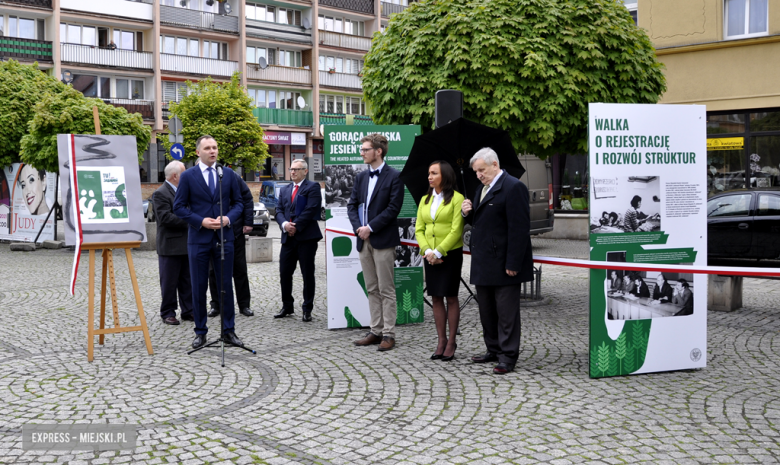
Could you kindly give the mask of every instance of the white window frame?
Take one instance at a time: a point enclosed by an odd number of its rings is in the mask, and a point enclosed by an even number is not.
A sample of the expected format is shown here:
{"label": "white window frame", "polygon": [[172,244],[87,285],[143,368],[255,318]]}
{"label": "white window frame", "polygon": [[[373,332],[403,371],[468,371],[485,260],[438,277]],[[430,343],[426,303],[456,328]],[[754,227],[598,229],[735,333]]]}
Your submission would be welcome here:
{"label": "white window frame", "polygon": [[[15,38],[27,40],[34,40],[38,37],[37,30],[37,22],[35,18],[21,17],[21,16],[10,14],[12,15],[8,15],[8,27],[6,30],[1,23],[0,26],[0,30],[2,30],[5,36]],[[33,30],[31,38],[19,36],[20,24],[21,20],[30,21],[33,23]],[[17,27],[15,31],[10,31],[10,26],[11,18],[15,18]]]}
{"label": "white window frame", "polygon": [[[60,22],[60,31],[62,31],[62,26],[65,26],[66,34],[64,38],[62,36],[60,39],[61,43],[66,43],[83,45],[87,45],[97,47],[98,38],[97,27],[89,25],[82,25],[70,23]],[[84,27],[95,29],[95,44],[84,44]],[[79,42],[67,42],[67,30],[71,27],[75,27],[79,28]],[[10,17],[9,20],[10,23]]]}
{"label": "white window frame", "polygon": [[[747,38],[767,36],[768,35],[769,7],[770,0],[767,0],[767,10],[765,13],[766,22],[764,31],[755,33],[751,33],[747,32],[743,34],[736,35],[729,35],[728,27],[729,19],[729,0],[724,0],[723,7],[723,26],[724,40],[734,40]],[[750,12],[750,8],[751,0],[745,0],[745,21],[744,30],[749,32]]]}

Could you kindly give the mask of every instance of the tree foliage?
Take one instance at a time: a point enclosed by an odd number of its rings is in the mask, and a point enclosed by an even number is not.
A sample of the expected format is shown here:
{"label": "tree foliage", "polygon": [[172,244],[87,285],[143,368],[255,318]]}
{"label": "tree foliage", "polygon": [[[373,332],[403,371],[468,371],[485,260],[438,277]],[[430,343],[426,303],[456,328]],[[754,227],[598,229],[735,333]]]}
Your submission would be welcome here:
{"label": "tree foliage", "polygon": [[[240,84],[239,73],[235,73],[229,83],[217,83],[209,79],[195,83],[187,82],[188,95],[178,103],[171,103],[170,112],[182,121],[184,145],[186,155],[185,160],[193,160],[197,157],[195,152],[197,139],[205,133],[214,137],[219,146],[219,158],[222,163],[240,166],[247,170],[256,170],[269,155],[267,145],[263,140],[263,130],[256,118],[252,113],[252,101]],[[168,153],[173,144],[164,139],[163,143]]]}
{"label": "tree foliage", "polygon": [[20,162],[21,140],[28,130],[28,123],[33,118],[35,104],[40,101],[43,96],[62,92],[67,86],[63,83],[39,70],[37,64],[29,65],[24,65],[14,60],[4,62],[0,61],[0,129],[0,167]]}
{"label": "tree foliage", "polygon": [[375,35],[365,61],[363,89],[378,124],[421,124],[426,131],[434,126],[435,91],[442,89],[457,89],[464,93],[464,116],[474,121],[508,131],[518,151],[545,157],[555,153],[583,153],[587,151],[587,111],[589,102],[618,103],[656,103],[666,88],[661,64],[656,60],[653,47],[645,32],[635,26],[627,9],[618,0],[424,0],[395,15],[384,33]]}
{"label": "tree foliage", "polygon": [[151,137],[151,128],[144,125],[140,114],[129,114],[126,109],[109,105],[98,99],[84,97],[82,93],[68,86],[61,93],[45,95],[34,108],[34,116],[29,125],[29,131],[21,140],[21,161],[51,172],[58,172],[57,134],[95,134],[93,107],[97,106],[100,118],[101,134],[106,135],[134,135],[136,139],[139,163],[143,161],[143,155],[149,144]]}

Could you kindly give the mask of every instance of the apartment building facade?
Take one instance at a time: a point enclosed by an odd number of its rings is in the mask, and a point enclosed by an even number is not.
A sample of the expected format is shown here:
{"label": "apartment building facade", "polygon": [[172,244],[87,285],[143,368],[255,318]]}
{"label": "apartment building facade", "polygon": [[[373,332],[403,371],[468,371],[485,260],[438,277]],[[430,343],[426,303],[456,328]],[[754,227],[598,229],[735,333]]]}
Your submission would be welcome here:
{"label": "apartment building facade", "polygon": [[707,107],[708,165],[708,191],[710,195],[729,189],[770,187],[780,185],[780,87],[776,78],[780,72],[780,4],[774,0],[687,0],[683,2],[667,0],[638,0],[638,25],[646,30],[655,47],[658,58],[664,65],[668,88],[660,103],[673,104],[701,104]]}
{"label": "apartment building facade", "polygon": [[235,71],[241,71],[241,81],[255,105],[254,114],[264,129],[272,157],[260,171],[242,173],[247,182],[258,181],[271,176],[274,162],[280,177],[288,178],[287,169],[293,159],[308,157],[312,179],[322,180],[322,128],[328,124],[372,124],[370,110],[362,96],[363,57],[370,47],[372,34],[387,27],[390,15],[405,9],[409,0],[122,0],[0,0],[0,59],[14,59],[24,63],[38,62],[41,69],[60,79],[67,78],[75,88],[87,95],[140,114],[153,131],[152,142],[141,166],[142,181],[152,183],[162,182],[166,158],[160,139],[166,137],[169,103],[180,101],[186,94],[185,81],[203,80],[228,81]]}

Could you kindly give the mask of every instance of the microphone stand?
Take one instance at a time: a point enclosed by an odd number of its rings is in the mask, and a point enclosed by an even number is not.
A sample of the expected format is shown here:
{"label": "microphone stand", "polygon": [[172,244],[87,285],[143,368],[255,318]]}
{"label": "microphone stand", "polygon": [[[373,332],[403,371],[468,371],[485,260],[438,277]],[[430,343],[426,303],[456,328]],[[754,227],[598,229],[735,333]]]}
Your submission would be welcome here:
{"label": "microphone stand", "polygon": [[217,186],[219,197],[220,229],[219,228],[220,238],[219,246],[220,248],[220,273],[217,282],[219,296],[220,320],[220,337],[215,341],[205,344],[198,348],[188,352],[188,355],[207,347],[213,346],[217,344],[221,345],[222,368],[225,366],[225,343],[248,351],[256,355],[256,351],[244,346],[235,346],[224,339],[224,328],[223,317],[225,309],[224,304],[224,296],[226,291],[224,289],[224,262],[225,258],[224,245],[225,245],[223,220],[222,185],[223,170],[221,165],[217,163],[215,166],[217,172],[218,182]]}

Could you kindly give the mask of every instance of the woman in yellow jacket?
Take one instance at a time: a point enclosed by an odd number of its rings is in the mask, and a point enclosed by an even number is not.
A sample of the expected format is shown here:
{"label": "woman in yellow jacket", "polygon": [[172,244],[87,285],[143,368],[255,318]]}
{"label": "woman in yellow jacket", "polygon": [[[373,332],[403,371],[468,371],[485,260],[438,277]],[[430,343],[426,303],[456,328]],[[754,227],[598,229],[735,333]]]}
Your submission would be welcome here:
{"label": "woman in yellow jacket", "polygon": [[[450,164],[444,161],[437,161],[430,164],[428,173],[429,189],[427,195],[423,197],[418,208],[415,234],[421,253],[425,258],[424,267],[428,295],[432,298],[434,319],[438,337],[438,345],[430,359],[448,361],[452,360],[457,346],[456,339],[460,314],[458,296],[463,258],[462,239],[464,220],[460,210],[465,197],[454,190],[456,183],[456,175]],[[449,338],[447,338],[447,326],[449,326]],[[446,309],[444,302],[446,296]]]}

